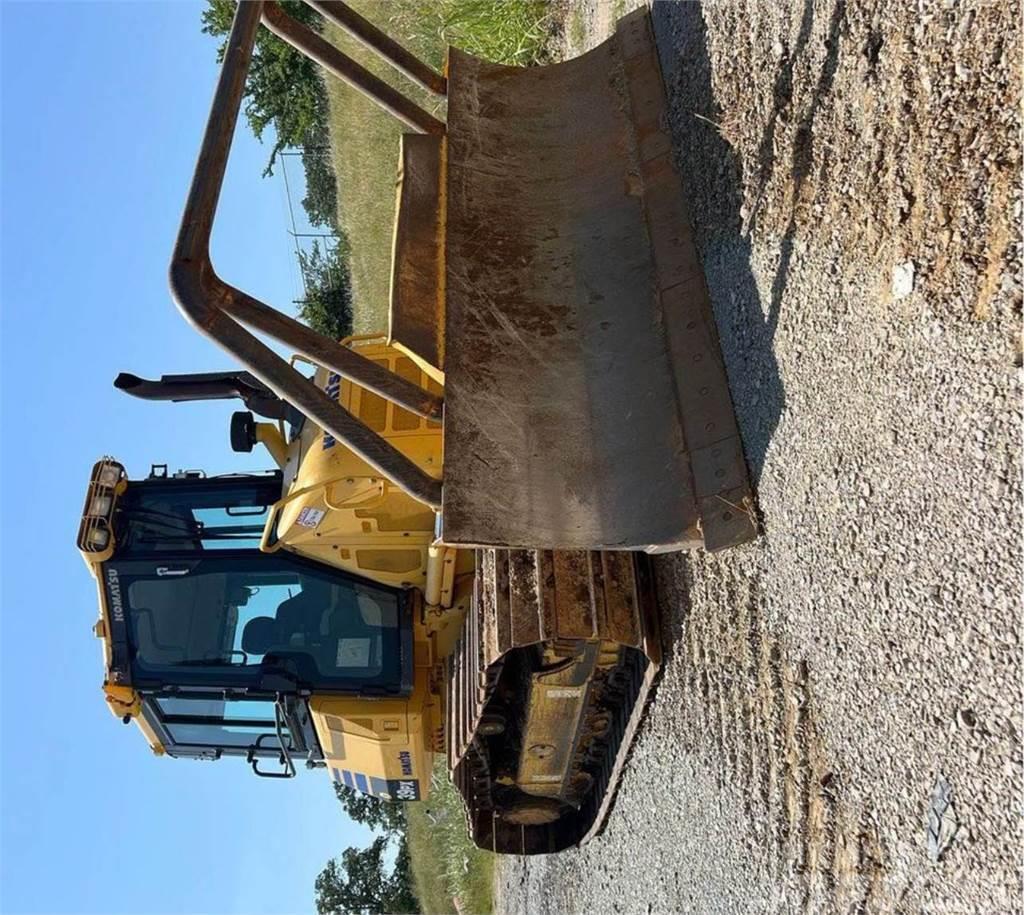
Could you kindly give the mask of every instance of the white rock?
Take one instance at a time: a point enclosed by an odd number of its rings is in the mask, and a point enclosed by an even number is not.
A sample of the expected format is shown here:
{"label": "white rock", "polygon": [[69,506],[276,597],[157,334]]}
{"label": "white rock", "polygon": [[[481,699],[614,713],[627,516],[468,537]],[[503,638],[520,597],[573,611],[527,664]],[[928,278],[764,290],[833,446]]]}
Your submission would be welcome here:
{"label": "white rock", "polygon": [[894,265],[892,273],[892,278],[891,291],[894,298],[901,299],[909,295],[914,290],[915,268],[913,261],[908,261],[902,264]]}

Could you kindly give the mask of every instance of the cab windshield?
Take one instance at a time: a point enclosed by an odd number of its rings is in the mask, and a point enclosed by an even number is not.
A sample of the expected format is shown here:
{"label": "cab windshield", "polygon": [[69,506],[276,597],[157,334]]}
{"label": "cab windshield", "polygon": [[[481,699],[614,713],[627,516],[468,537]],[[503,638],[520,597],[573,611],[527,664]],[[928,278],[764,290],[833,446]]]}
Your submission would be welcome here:
{"label": "cab windshield", "polygon": [[271,554],[250,550],[215,550],[200,554],[160,554],[119,559],[108,562],[105,579],[109,600],[117,600],[127,620],[133,683],[139,687],[194,684],[276,691],[287,688],[328,689],[379,694],[401,692],[404,654],[400,616],[404,608],[400,592],[385,589],[282,551]]}

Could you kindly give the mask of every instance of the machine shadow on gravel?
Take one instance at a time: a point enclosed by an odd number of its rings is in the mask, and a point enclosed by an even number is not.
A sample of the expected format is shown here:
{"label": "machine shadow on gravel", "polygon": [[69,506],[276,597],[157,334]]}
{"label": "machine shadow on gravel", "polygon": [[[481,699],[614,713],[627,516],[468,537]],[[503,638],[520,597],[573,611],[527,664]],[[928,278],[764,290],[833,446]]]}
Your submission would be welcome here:
{"label": "machine shadow on gravel", "polygon": [[[825,41],[827,53],[808,107],[800,117],[791,154],[792,159],[790,171],[793,188],[788,223],[782,239],[780,261],[772,284],[769,320],[773,336],[788,281],[800,211],[807,204],[808,188],[806,180],[811,172],[814,159],[813,137],[815,120],[824,101],[831,91],[839,61],[841,31],[844,23],[845,5],[841,1],[832,8],[828,36]],[[763,168],[767,169],[759,190],[763,191],[775,162],[771,152],[774,147],[774,125],[779,112],[792,100],[792,74],[795,61],[806,45],[807,39],[813,25],[812,5],[807,3],[798,40],[776,84],[776,99],[775,108],[762,144],[760,157]],[[780,98],[778,90],[781,81],[788,87],[785,98]]]}
{"label": "machine shadow on gravel", "polygon": [[702,259],[747,462],[755,485],[760,479],[768,449],[785,404],[784,390],[772,342],[780,315],[777,305],[766,314],[750,263],[752,242],[743,235],[740,210],[743,199],[739,164],[735,152],[716,127],[722,117],[714,98],[706,29],[700,4],[655,2],[651,13],[668,96],[671,129],[678,167],[690,205],[697,246]]}

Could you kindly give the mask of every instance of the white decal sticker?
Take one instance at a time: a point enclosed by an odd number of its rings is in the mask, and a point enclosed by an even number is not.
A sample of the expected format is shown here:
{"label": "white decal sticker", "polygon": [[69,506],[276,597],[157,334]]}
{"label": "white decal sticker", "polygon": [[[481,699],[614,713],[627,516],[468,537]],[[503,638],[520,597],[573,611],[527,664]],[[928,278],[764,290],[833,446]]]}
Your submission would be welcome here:
{"label": "white decal sticker", "polygon": [[326,513],[324,510],[306,507],[301,510],[296,520],[296,524],[309,528],[315,528],[321,521]]}
{"label": "white decal sticker", "polygon": [[409,801],[417,799],[418,793],[415,783],[406,781],[399,781],[397,785],[397,800]]}
{"label": "white decal sticker", "polygon": [[124,623],[124,612],[118,571],[111,567],[107,567],[107,582],[112,611],[114,620],[119,623]]}
{"label": "white decal sticker", "polygon": [[371,640],[367,638],[338,639],[336,662],[336,666],[342,668],[367,667],[369,662]]}
{"label": "white decal sticker", "polygon": [[576,698],[580,696],[581,692],[581,688],[572,688],[560,687],[558,688],[549,688],[546,692],[547,697],[553,699],[561,699]]}

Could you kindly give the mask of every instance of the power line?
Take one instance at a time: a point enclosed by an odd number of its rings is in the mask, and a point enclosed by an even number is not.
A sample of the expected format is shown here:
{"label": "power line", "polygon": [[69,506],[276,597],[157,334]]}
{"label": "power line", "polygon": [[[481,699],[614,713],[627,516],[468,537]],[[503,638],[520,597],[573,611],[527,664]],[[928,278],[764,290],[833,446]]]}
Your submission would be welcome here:
{"label": "power line", "polygon": [[[325,239],[324,249],[325,263],[329,278],[332,282],[341,280],[342,276],[335,276],[335,270],[340,266],[329,258],[331,251],[325,240],[334,239],[334,255],[340,254],[344,240],[342,235],[335,231],[327,232],[298,232],[297,224],[285,159],[287,157],[302,156],[309,150],[330,152],[330,145],[320,147],[305,147],[300,150],[281,151],[277,154],[281,159],[281,169],[291,229],[285,232],[292,237],[304,298],[292,300],[297,304],[309,302],[309,288],[303,264],[303,252],[299,238]],[[313,245],[314,249],[318,249],[318,243],[314,240]]]}

